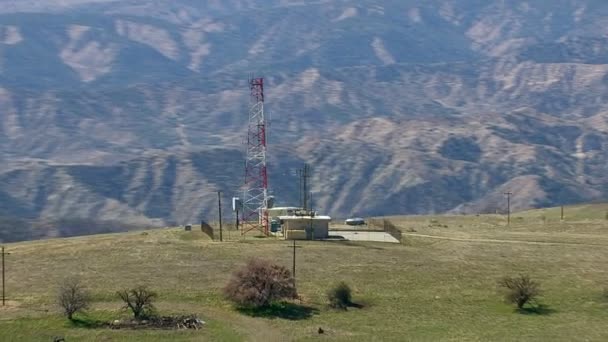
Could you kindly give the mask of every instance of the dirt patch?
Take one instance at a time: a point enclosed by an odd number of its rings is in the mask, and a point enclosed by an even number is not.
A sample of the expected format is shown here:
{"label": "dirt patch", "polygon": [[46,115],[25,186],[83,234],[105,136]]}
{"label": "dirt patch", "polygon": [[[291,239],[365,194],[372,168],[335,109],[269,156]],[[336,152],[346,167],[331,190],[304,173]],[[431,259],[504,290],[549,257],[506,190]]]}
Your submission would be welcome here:
{"label": "dirt patch", "polygon": [[111,329],[155,329],[178,330],[183,330],[187,329],[194,330],[199,330],[203,328],[206,323],[202,320],[195,316],[189,315],[191,316],[167,316],[152,318],[148,320],[116,320],[110,323],[106,323],[102,325]]}
{"label": "dirt patch", "polygon": [[21,304],[20,302],[12,300],[7,300],[5,301],[5,305],[0,304],[0,311],[17,309],[20,308]]}

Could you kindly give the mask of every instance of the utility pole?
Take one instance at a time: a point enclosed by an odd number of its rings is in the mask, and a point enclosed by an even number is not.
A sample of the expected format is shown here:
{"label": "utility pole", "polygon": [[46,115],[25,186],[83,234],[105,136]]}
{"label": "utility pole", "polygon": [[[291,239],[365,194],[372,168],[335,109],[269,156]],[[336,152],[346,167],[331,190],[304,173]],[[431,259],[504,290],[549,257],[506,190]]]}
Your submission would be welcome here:
{"label": "utility pole", "polygon": [[511,199],[512,192],[506,192],[503,194],[507,195],[507,225],[510,225],[510,216],[511,212],[510,207],[510,197]]}
{"label": "utility pole", "polygon": [[294,287],[296,286],[296,241],[294,238],[293,243],[293,258],[292,273],[293,277]]}
{"label": "utility pole", "polygon": [[310,177],[310,168],[308,164],[304,164],[304,168],[297,170],[300,177],[300,196],[301,206],[304,211],[308,210],[309,205],[308,204],[308,186],[309,188],[308,180]]}
{"label": "utility pole", "polygon": [[10,255],[10,253],[5,253],[5,247],[3,246],[1,247],[2,275],[2,306],[5,306],[6,299],[5,290],[5,255]]}
{"label": "utility pole", "polygon": [[221,195],[221,191],[217,191],[218,197],[218,206],[219,220],[220,238],[220,242],[224,241],[223,240],[222,231],[222,212]]}
{"label": "utility pole", "polygon": [[313,198],[312,191],[309,192],[310,208],[311,215],[312,217],[313,209]]}
{"label": "utility pole", "polygon": [[300,208],[303,208],[303,204],[302,189],[303,184],[302,179],[303,179],[302,175],[303,173],[303,169],[297,169],[297,173],[299,182],[299,188],[298,193],[300,204]]}
{"label": "utility pole", "polygon": [[561,208],[561,212],[560,219],[562,221],[564,221],[564,207],[562,204]]}
{"label": "utility pole", "polygon": [[308,186],[307,182],[308,178],[308,164],[304,164],[303,186],[304,205],[304,210],[307,210],[308,208]]}
{"label": "utility pole", "polygon": [[293,239],[292,242],[292,246],[287,246],[288,248],[292,248],[292,268],[293,282],[294,288],[296,285],[296,248],[300,248],[303,246],[299,245],[296,245],[296,239]]}
{"label": "utility pole", "polygon": [[314,240],[314,236],[313,219],[313,212],[314,214],[313,207],[312,196],[312,192],[310,192],[310,209],[309,213],[310,217],[310,222],[309,226],[311,233],[311,240]]}

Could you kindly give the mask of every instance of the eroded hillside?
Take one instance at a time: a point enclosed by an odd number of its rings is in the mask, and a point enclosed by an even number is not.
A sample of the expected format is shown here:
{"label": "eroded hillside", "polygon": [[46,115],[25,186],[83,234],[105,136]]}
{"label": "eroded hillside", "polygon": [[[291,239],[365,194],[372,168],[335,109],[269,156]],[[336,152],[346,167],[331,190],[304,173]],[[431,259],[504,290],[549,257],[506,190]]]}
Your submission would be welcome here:
{"label": "eroded hillside", "polygon": [[1,1],[0,27],[0,162],[0,187],[3,215],[33,218],[82,217],[150,225],[193,222],[214,216],[214,190],[222,189],[228,199],[241,182],[248,92],[246,79],[252,71],[267,77],[267,109],[273,114],[269,150],[271,185],[280,203],[290,204],[297,200],[295,169],[306,161],[314,166],[313,191],[317,207],[333,216],[502,210],[504,191],[514,191],[514,208],[603,199],[608,193],[608,179],[602,167],[607,161],[608,135],[606,17],[608,5],[602,1],[509,2],[499,1],[356,1],[203,1],[62,1]]}

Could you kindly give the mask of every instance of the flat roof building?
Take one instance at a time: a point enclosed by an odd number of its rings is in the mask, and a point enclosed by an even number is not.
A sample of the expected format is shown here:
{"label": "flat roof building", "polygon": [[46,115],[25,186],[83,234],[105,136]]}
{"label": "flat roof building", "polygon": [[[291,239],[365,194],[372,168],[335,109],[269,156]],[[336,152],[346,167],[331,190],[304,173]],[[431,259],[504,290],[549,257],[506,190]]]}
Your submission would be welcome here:
{"label": "flat roof building", "polygon": [[325,239],[329,237],[329,224],[331,221],[331,217],[327,216],[279,216],[278,218],[281,223],[284,236],[286,240],[306,240]]}

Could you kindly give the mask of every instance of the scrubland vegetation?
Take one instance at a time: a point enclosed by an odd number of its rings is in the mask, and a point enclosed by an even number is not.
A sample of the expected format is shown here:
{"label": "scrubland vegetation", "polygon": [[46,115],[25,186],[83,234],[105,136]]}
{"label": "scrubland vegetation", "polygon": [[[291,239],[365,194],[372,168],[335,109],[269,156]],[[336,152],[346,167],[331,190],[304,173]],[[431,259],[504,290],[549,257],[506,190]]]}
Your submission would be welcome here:
{"label": "scrubland vegetation", "polygon": [[[288,242],[271,238],[238,239],[235,233],[224,243],[212,242],[201,232],[170,229],[9,244],[7,262],[7,307],[0,309],[0,340],[49,340],[58,335],[70,341],[108,340],[191,340],[256,341],[315,340],[321,335],[332,340],[512,340],[516,339],[565,341],[578,340],[600,341],[608,339],[608,305],[604,292],[608,282],[605,266],[608,261],[608,224],[601,213],[594,219],[569,217],[562,223],[548,210],[514,214],[510,227],[501,216],[473,216],[397,217],[389,218],[403,233],[403,244],[348,242],[300,242],[297,251],[297,300],[291,291],[258,311],[242,308],[226,297],[225,289],[238,269],[243,269],[254,257],[266,259],[286,270],[291,270],[292,250]],[[133,313],[121,308],[124,304],[116,294],[118,290],[132,288],[140,283],[156,293],[154,307],[162,315],[195,315],[207,322],[201,330],[109,329],[93,323],[132,318]],[[77,276],[90,297],[88,310],[74,313],[73,321],[67,320],[57,302],[58,287],[67,276]],[[520,275],[529,276],[528,287],[499,286],[513,283]],[[359,308],[346,310],[331,308],[353,300]],[[522,293],[539,295],[518,308]],[[519,289],[519,297],[507,292],[512,288]],[[349,289],[341,285],[335,288],[343,280]]]}

